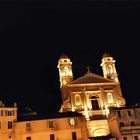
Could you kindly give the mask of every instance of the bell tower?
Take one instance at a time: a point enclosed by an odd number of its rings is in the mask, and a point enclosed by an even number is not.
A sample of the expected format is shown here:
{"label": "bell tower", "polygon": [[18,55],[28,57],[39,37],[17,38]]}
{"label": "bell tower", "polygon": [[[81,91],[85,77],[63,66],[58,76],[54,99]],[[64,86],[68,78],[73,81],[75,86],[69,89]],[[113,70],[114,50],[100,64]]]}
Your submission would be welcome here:
{"label": "bell tower", "polygon": [[58,59],[58,64],[57,68],[59,69],[59,75],[60,87],[64,86],[65,85],[73,80],[72,65],[72,63],[68,57],[68,56],[64,54],[62,55],[61,56],[59,60]]}
{"label": "bell tower", "polygon": [[115,59],[114,61],[113,56],[112,58],[109,54],[105,53],[103,56],[101,65],[102,67],[104,78],[111,79],[109,80],[114,80],[115,82],[119,82],[118,77],[118,76],[115,65]]}

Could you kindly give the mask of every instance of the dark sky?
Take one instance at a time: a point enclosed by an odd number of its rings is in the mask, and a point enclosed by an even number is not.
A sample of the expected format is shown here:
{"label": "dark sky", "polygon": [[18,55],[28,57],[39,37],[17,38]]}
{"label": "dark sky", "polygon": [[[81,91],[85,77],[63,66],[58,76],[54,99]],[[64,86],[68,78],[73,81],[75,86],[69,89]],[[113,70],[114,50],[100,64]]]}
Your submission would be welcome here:
{"label": "dark sky", "polygon": [[96,0],[92,0],[86,1],[82,0],[71,0],[59,1],[53,0],[47,1],[30,1],[32,0],[24,1],[9,1],[0,1],[0,47],[1,56],[0,67],[1,71],[0,76],[0,99],[7,103],[17,102],[19,107],[30,106],[34,111],[50,113],[60,109],[61,97],[59,86],[59,80],[57,66],[57,62],[61,54],[66,53],[73,62],[73,69],[74,77],[77,78],[83,75],[86,71],[86,66],[91,66],[92,72],[97,74],[102,75],[102,70],[100,66],[102,56],[104,52],[110,53],[116,60],[116,65],[120,80],[124,97],[126,98],[128,106],[140,101],[139,82],[140,77],[139,58],[140,35],[139,28],[140,24],[139,19],[140,12],[139,1]]}

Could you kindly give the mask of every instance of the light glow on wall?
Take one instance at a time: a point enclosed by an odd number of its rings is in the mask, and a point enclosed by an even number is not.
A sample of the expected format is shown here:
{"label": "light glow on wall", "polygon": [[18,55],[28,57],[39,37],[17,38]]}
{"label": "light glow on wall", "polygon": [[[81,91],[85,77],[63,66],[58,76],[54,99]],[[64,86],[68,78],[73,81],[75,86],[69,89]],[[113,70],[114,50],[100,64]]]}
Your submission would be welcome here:
{"label": "light glow on wall", "polygon": [[114,102],[113,99],[112,93],[108,92],[110,93],[107,93],[107,95],[108,103],[111,104]]}

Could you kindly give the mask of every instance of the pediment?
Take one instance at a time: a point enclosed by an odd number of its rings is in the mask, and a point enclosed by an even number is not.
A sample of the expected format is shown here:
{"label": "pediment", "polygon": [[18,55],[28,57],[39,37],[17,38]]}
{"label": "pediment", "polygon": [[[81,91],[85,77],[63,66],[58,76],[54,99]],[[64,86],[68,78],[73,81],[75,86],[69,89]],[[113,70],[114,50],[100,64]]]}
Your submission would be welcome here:
{"label": "pediment", "polygon": [[107,79],[101,76],[95,74],[91,72],[90,72],[88,73],[87,73],[83,76],[69,83],[69,85],[76,84],[85,84],[100,83],[114,83],[114,81],[112,80]]}

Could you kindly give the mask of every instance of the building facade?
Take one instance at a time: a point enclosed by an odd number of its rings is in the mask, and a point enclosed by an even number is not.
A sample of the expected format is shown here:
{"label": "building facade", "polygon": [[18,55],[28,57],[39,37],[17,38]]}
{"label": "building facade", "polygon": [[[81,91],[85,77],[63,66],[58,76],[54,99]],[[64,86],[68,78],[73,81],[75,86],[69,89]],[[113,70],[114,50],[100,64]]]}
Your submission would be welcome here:
{"label": "building facade", "polygon": [[62,101],[61,112],[68,112],[66,111],[78,112],[85,116],[88,132],[88,136],[91,137],[104,136],[109,135],[110,131],[107,118],[109,113],[109,108],[112,107],[117,107],[117,108],[126,106],[125,105],[125,100],[122,95],[121,89],[115,65],[115,61],[110,55],[106,54],[104,54],[102,59],[101,66],[103,70],[103,76],[100,76],[93,73],[88,69],[87,73],[81,77],[77,79],[74,79],[72,69],[72,63],[68,56],[64,55],[61,56],[58,62],[59,75],[60,79],[60,85],[62,97]]}
{"label": "building facade", "polygon": [[136,107],[134,108],[115,108],[110,109],[110,113],[108,119],[109,125],[111,132],[111,134],[119,140],[140,140],[140,108]]}
{"label": "building facade", "polygon": [[103,71],[103,76],[100,76],[93,73],[88,69],[86,73],[82,76],[77,79],[74,79],[72,68],[72,63],[68,56],[64,55],[61,56],[58,62],[59,78],[60,82],[60,86],[62,98],[62,103],[60,111],[56,116],[49,117],[45,116],[39,116],[36,112],[32,112],[28,107],[28,112],[27,112],[21,116],[17,115],[17,108],[15,103],[12,107],[6,107],[0,100],[0,140],[64,140],[140,140],[140,108],[137,107],[133,108],[125,108],[125,100],[122,94],[118,76],[115,64],[115,60],[109,54],[104,54],[101,62],[101,66]]}
{"label": "building facade", "polygon": [[11,135],[13,134],[13,127],[15,123],[17,120],[17,109],[15,104],[14,103],[13,107],[5,107],[4,102],[3,104],[1,100],[0,102],[0,139],[3,140],[7,140],[11,139]]}
{"label": "building facade", "polygon": [[16,106],[14,107],[5,107],[3,103],[1,103],[2,105],[0,108],[0,140],[48,140],[64,140],[62,139],[69,140],[88,140],[88,138],[86,124],[85,118],[81,115],[71,115],[62,113],[58,115],[58,114],[54,117],[49,117],[41,116],[41,117],[36,114],[21,116],[23,117],[17,117],[17,110]]}
{"label": "building facade", "polygon": [[39,119],[31,120],[31,119],[27,121],[26,120],[17,122],[14,129],[15,131],[13,138],[15,140],[40,140],[38,139],[45,140],[64,140],[62,139],[69,140],[88,140],[87,134],[86,125],[85,121],[83,117],[62,117],[64,118],[59,118],[43,119]]}

